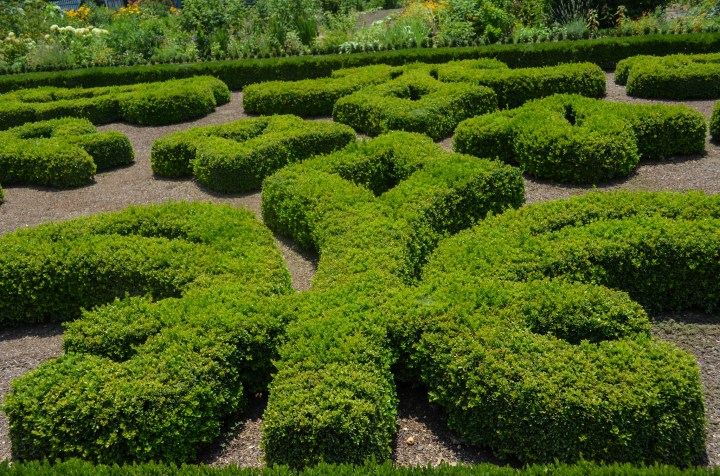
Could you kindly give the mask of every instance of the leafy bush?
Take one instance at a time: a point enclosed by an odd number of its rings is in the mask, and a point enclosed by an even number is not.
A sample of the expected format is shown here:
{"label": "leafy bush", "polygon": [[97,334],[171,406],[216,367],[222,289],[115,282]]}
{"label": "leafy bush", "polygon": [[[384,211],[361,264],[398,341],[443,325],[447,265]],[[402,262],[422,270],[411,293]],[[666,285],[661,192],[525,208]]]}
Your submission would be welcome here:
{"label": "leafy bush", "polygon": [[717,232],[720,221],[720,199],[700,194],[646,193],[595,194],[528,207],[492,218],[440,245],[423,274],[429,285],[415,301],[427,303],[415,318],[428,330],[418,339],[411,360],[428,386],[433,400],[448,411],[451,426],[472,443],[491,446],[497,453],[518,456],[523,462],[557,460],[660,461],[683,466],[693,463],[704,450],[704,413],[698,370],[691,355],[649,337],[647,317],[625,294],[607,288],[620,289],[649,309],[677,309],[697,306],[709,310],[718,307],[717,271],[720,246]]}
{"label": "leafy bush", "polygon": [[500,107],[505,108],[517,107],[529,100],[543,97],[558,93],[577,94],[596,98],[603,97],[605,93],[606,79],[604,73],[597,65],[589,63],[560,65],[552,67],[536,68],[501,69],[486,69],[481,62],[469,60],[437,65],[437,78],[442,81],[449,82],[467,82],[491,88],[496,92]]}
{"label": "leafy bush", "polygon": [[307,122],[295,116],[285,115],[242,120],[218,126],[194,128],[169,135],[157,140],[153,145],[151,155],[152,168],[155,174],[174,177],[192,175],[211,189],[223,192],[246,192],[259,190],[263,179],[289,163],[296,162],[317,154],[329,153],[344,146],[355,139],[355,132],[345,125],[325,122]]}
{"label": "leafy bush", "polygon": [[716,99],[720,97],[720,54],[706,54],[704,55],[674,55],[665,57],[643,56],[632,57],[622,61],[618,65],[615,80],[617,84],[627,84],[627,93],[632,96],[647,98],[659,98],[684,100],[689,99]]}
{"label": "leafy bush", "polygon": [[640,158],[660,160],[673,155],[701,153],[705,147],[706,125],[702,115],[686,106],[614,104],[578,96],[557,95],[545,99],[533,101],[520,108],[472,118],[459,124],[454,137],[454,150],[482,157],[495,157],[507,163],[520,165],[524,171],[533,176],[575,183],[591,183],[629,175],[636,167]]}
{"label": "leafy bush", "polygon": [[336,102],[333,112],[333,117],[335,121],[349,125],[358,131],[372,135],[376,135],[393,130],[399,130],[424,133],[436,140],[449,136],[460,121],[481,114],[497,109],[497,98],[492,89],[462,83],[450,84],[443,83],[431,77],[428,70],[416,69],[407,72],[395,80],[373,87],[369,87],[348,96],[342,97]]}
{"label": "leafy bush", "polygon": [[208,204],[171,203],[159,206],[140,207],[7,234],[0,239],[2,315],[5,324],[74,319],[82,314],[82,318],[70,325],[64,347],[69,354],[48,362],[15,381],[3,405],[8,416],[14,455],[22,459],[49,459],[77,457],[98,462],[194,460],[199,448],[219,435],[223,418],[238,411],[243,405],[243,388],[252,391],[266,387],[279,335],[284,325],[268,309],[275,296],[291,292],[289,274],[269,232],[249,212]]}
{"label": "leafy bush", "polygon": [[720,140],[720,103],[716,103],[715,107],[714,107],[710,122],[710,129],[711,137],[715,140]]}
{"label": "leafy bush", "polygon": [[202,116],[214,110],[215,106],[229,102],[230,93],[226,85],[217,79],[209,77],[198,77],[187,79],[155,83],[84,89],[77,88],[69,89],[49,87],[14,91],[0,96],[0,130],[27,122],[70,116],[84,118],[96,124],[108,123],[124,120],[142,125],[158,125],[178,122]]}
{"label": "leafy bush", "polygon": [[80,186],[91,181],[96,171],[104,171],[115,167],[132,163],[134,159],[134,152],[127,137],[117,132],[99,132],[88,120],[65,118],[26,124],[0,133],[0,183],[10,184],[14,183],[68,187]]}

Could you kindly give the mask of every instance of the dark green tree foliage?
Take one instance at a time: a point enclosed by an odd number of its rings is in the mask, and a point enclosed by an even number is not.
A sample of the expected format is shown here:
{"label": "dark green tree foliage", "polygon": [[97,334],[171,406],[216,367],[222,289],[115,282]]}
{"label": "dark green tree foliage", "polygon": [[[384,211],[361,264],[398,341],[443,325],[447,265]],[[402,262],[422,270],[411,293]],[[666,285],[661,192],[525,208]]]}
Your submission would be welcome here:
{"label": "dark green tree foliage", "polygon": [[194,175],[200,182],[212,189],[226,193],[258,191],[263,179],[289,163],[297,162],[314,155],[333,152],[355,140],[355,132],[350,128],[341,124],[326,122],[311,122],[292,115],[282,115],[241,120],[218,126],[198,127],[168,135],[156,141],[152,146],[151,159],[153,171],[162,176],[177,177]]}
{"label": "dark green tree foliage", "polygon": [[0,183],[46,185],[57,187],[73,187],[90,183],[96,171],[104,171],[134,162],[134,152],[127,137],[117,132],[98,132],[95,126],[86,119],[65,118],[31,123],[0,132]]}
{"label": "dark green tree foliage", "polygon": [[572,95],[556,95],[551,97],[531,102],[519,108],[476,117],[460,123],[455,132],[453,150],[481,157],[498,158],[506,163],[519,165],[528,175],[573,183],[592,183],[627,176],[635,169],[640,159],[662,160],[673,155],[697,154],[704,150],[707,128],[702,114],[684,105],[640,105],[618,104]]}
{"label": "dark green tree foliage", "polygon": [[335,121],[349,125],[358,131],[374,136],[393,130],[423,133],[436,140],[449,136],[460,121],[481,114],[497,110],[497,97],[492,89],[464,83],[444,83],[432,77],[429,66],[418,66],[410,69],[396,79],[376,86],[371,86],[339,99],[333,110],[333,117]]}
{"label": "dark green tree foliage", "polygon": [[662,57],[641,55],[628,58],[619,62],[615,76],[615,83],[627,86],[628,95],[642,98],[683,100],[688,99],[720,99],[720,53],[692,55],[686,54],[673,55]]}
{"label": "dark green tree foliage", "polygon": [[77,319],[68,326],[64,343],[66,354],[15,380],[4,402],[15,456],[22,459],[78,457],[99,462],[149,461],[190,461],[196,456],[199,445],[208,443],[219,435],[223,418],[242,409],[244,390],[255,391],[266,387],[277,345],[276,340],[285,325],[268,309],[277,296],[291,291],[289,274],[269,232],[249,212],[208,204],[171,203],[166,205],[141,207],[5,234],[0,241],[0,313],[3,325]]}
{"label": "dark green tree foliage", "polygon": [[206,76],[158,83],[88,88],[90,89],[48,87],[32,89],[24,89],[0,95],[0,130],[30,122],[66,117],[74,117],[87,119],[96,124],[125,121],[141,125],[158,125],[175,123],[203,116],[214,110],[215,106],[230,102],[230,93],[226,85],[216,78]]}

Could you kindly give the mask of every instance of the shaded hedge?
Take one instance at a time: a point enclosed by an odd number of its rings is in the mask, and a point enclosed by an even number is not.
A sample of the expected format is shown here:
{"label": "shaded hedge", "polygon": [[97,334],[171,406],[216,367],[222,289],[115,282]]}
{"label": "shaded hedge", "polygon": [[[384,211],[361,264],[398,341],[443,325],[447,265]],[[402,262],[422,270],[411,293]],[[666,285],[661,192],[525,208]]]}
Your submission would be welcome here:
{"label": "shaded hedge", "polygon": [[639,56],[631,57],[620,62],[615,75],[615,83],[627,86],[628,95],[637,97],[659,99],[720,99],[720,53],[696,55],[673,55],[664,57],[654,56]]}
{"label": "shaded hedge", "polygon": [[480,46],[482,47],[414,49],[373,53],[209,62],[189,64],[148,65],[129,67],[101,67],[59,72],[47,72],[0,76],[0,92],[41,86],[82,87],[106,86],[158,81],[204,75],[214,76],[222,80],[233,90],[239,90],[250,84],[276,80],[289,81],[329,76],[331,71],[343,68],[380,64],[401,65],[414,62],[442,63],[454,60],[485,58],[495,58],[512,67],[548,66],[571,62],[592,62],[607,70],[613,70],[617,62],[627,57],[644,54],[663,55],[682,53],[710,53],[720,51],[720,32],[681,35],[651,35],[527,44]]}
{"label": "shaded hedge", "polygon": [[125,121],[141,125],[159,125],[175,123],[203,116],[214,110],[215,106],[229,102],[230,92],[225,84],[213,77],[198,77],[157,83],[141,83],[125,86],[98,87],[90,89],[46,87],[31,89],[23,89],[0,95],[0,130],[26,123],[64,117],[75,117],[87,119],[96,124]]}
{"label": "shaded hedge", "polygon": [[151,161],[153,172],[160,176],[178,177],[194,175],[199,181],[211,189],[227,193],[258,191],[265,177],[286,165],[317,154],[328,153],[343,147],[355,139],[355,132],[347,126],[329,122],[309,122],[293,115],[284,115],[241,120],[217,126],[198,127],[168,135],[154,142],[151,153]]}
{"label": "shaded hedge", "polygon": [[66,355],[42,364],[35,370],[15,380],[2,408],[8,417],[13,454],[18,459],[47,459],[77,457],[98,462],[116,462],[157,460],[181,462],[194,460],[200,446],[219,436],[223,419],[243,409],[243,392],[266,388],[279,335],[285,325],[268,310],[277,295],[291,292],[289,274],[271,235],[250,212],[208,204],[169,203],[164,205],[140,207],[9,233],[0,238],[0,313],[3,325],[45,321],[64,321],[82,317],[69,325],[64,343]]}
{"label": "shaded hedge", "polygon": [[443,83],[430,76],[430,71],[425,68],[418,68],[406,72],[396,79],[376,86],[371,86],[339,99],[333,110],[333,120],[346,124],[358,131],[374,136],[393,130],[423,133],[436,140],[449,136],[460,121],[481,114],[497,110],[497,97],[492,89],[463,83]]}
{"label": "shaded hedge", "polygon": [[720,139],[720,103],[716,103],[715,107],[714,107],[710,122],[710,133],[712,138],[716,141]]}
{"label": "shaded hedge", "polygon": [[46,185],[57,187],[75,187],[91,182],[96,171],[104,171],[134,162],[134,152],[127,137],[117,132],[100,132],[86,119],[65,118],[31,123],[0,132],[0,183]]}
{"label": "shaded hedge", "polygon": [[703,115],[685,105],[636,105],[613,103],[571,95],[558,95],[531,102],[520,108],[476,117],[460,123],[455,132],[453,147],[456,151],[482,157],[498,158],[506,163],[519,165],[528,175],[573,183],[592,183],[627,176],[635,169],[640,159],[662,160],[670,156],[701,153],[705,148],[706,126]]}

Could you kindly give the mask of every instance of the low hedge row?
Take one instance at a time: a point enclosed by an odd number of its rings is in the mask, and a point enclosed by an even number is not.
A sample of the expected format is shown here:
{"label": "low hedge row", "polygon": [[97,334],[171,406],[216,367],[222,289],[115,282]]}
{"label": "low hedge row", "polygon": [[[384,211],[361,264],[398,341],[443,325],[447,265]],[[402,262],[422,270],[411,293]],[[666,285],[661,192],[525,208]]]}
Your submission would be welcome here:
{"label": "low hedge row", "polygon": [[241,468],[236,466],[214,467],[199,465],[187,465],[179,466],[156,463],[119,466],[97,465],[79,460],[71,460],[59,463],[41,462],[14,463],[0,462],[0,476],[41,476],[57,474],[111,476],[139,476],[152,475],[175,476],[215,475],[220,476],[339,476],[364,475],[419,476],[429,475],[467,476],[480,474],[490,476],[540,476],[550,474],[562,476],[707,476],[720,474],[718,467],[697,467],[681,469],[673,466],[662,465],[640,466],[609,464],[597,464],[586,462],[575,465],[552,464],[548,465],[534,465],[518,468],[488,464],[450,466],[445,464],[436,467],[426,466],[397,467],[390,463],[377,463],[367,462],[361,466],[324,464],[297,470],[284,466],[277,466],[262,468]]}
{"label": "low hedge row", "polygon": [[424,331],[411,351],[411,360],[437,403],[448,411],[451,426],[471,443],[491,446],[497,453],[518,456],[523,462],[588,459],[608,461],[663,462],[684,466],[697,462],[704,449],[704,410],[697,365],[690,354],[650,337],[646,313],[625,294],[652,310],[698,307],[712,311],[720,304],[717,276],[720,259],[720,197],[694,193],[600,193],[528,207],[485,220],[475,228],[441,243],[422,276],[427,284],[416,302],[425,303],[415,317]]}
{"label": "low hedge row", "polygon": [[494,157],[510,164],[517,164],[527,173],[532,176],[574,183],[592,183],[627,176],[635,169],[640,159],[661,160],[673,155],[701,153],[705,148],[706,126],[703,115],[685,105],[640,105],[618,104],[572,95],[558,95],[531,102],[517,109],[499,112],[466,120],[458,125],[454,138],[454,150],[481,157]]}
{"label": "low hedge row", "polygon": [[0,76],[0,91],[6,92],[11,90],[43,86],[80,87],[104,86],[150,82],[204,75],[214,76],[222,80],[233,90],[239,90],[252,83],[277,80],[289,81],[329,76],[331,71],[343,68],[380,64],[401,65],[414,62],[441,63],[456,60],[484,58],[496,58],[512,67],[547,66],[573,62],[592,62],[607,70],[613,70],[618,61],[631,56],[646,54],[661,55],[717,52],[720,48],[720,33],[703,33],[682,35],[655,35],[531,44],[498,45],[464,48],[413,49],[374,53],[210,62],[190,64],[91,68],[62,72],[47,72]]}
{"label": "low hedge row", "polygon": [[516,170],[502,164],[444,152],[426,136],[396,131],[371,141],[354,143],[342,151],[286,167],[268,178],[263,185],[263,217],[273,230],[293,237],[302,245],[319,250],[322,256],[312,288],[288,313],[299,317],[287,328],[287,343],[279,349],[278,371],[269,389],[269,403],[264,417],[263,442],[268,462],[301,466],[324,462],[361,462],[368,458],[385,459],[390,456],[396,421],[396,400],[391,366],[396,359],[387,332],[383,306],[394,301],[403,280],[411,280],[439,238],[473,224],[488,213],[519,205],[523,199],[523,182]]}
{"label": "low hedge row", "polygon": [[223,192],[247,192],[259,190],[263,179],[289,163],[300,161],[314,155],[332,152],[355,140],[355,132],[347,126],[329,122],[309,122],[293,115],[284,115],[241,120],[219,126],[199,127],[171,134],[155,141],[151,153],[151,161],[153,172],[161,176],[178,177],[193,175],[202,183],[211,189]]}
{"label": "low hedge row", "polygon": [[622,85],[627,85],[627,95],[644,98],[685,100],[690,99],[720,99],[720,53],[697,55],[673,55],[664,57],[652,56],[639,56],[631,57],[619,62],[615,77],[615,83]]}
{"label": "low hedge row", "polygon": [[134,153],[128,138],[122,134],[113,131],[99,133],[90,121],[83,119],[65,118],[26,124],[0,132],[0,183],[9,184],[21,184],[48,185],[56,187],[71,187],[83,185],[91,181],[96,171],[103,171],[132,163],[134,159]]}
{"label": "low hedge row", "polygon": [[318,116],[328,116],[332,114],[334,104],[340,98],[368,86],[385,82],[402,73],[402,68],[385,65],[375,65],[363,67],[334,70],[329,78],[310,79],[291,82],[285,81],[273,81],[248,85],[243,91],[243,107],[246,112],[254,114],[292,114],[305,117]]}
{"label": "low hedge row", "polygon": [[26,123],[69,116],[87,119],[96,124],[124,121],[141,125],[159,125],[175,123],[203,116],[214,110],[215,106],[229,102],[230,92],[225,84],[213,77],[198,77],[159,83],[143,83],[125,86],[100,87],[87,89],[46,87],[34,89],[23,89],[0,95],[0,130]]}
{"label": "low hedge row", "polygon": [[171,203],[159,206],[134,207],[121,212],[99,215],[7,234],[0,238],[0,315],[4,324],[80,319],[69,325],[64,343],[66,354],[15,380],[2,408],[8,417],[13,454],[18,459],[50,459],[76,457],[97,462],[119,463],[131,461],[193,461],[199,448],[219,435],[224,418],[242,409],[244,392],[266,388],[278,339],[285,324],[273,315],[270,305],[279,295],[291,293],[289,274],[272,237],[250,212],[208,204]]}
{"label": "low hedge row", "polygon": [[720,103],[716,103],[715,107],[714,107],[710,122],[710,133],[713,140],[720,140]]}
{"label": "low hedge row", "polygon": [[507,69],[487,69],[482,61],[468,60],[438,65],[436,72],[438,79],[445,82],[465,82],[491,88],[495,91],[501,108],[512,108],[517,107],[532,99],[540,98],[559,93],[578,94],[599,99],[605,95],[606,85],[606,76],[600,67],[591,63],[580,63],[564,64],[550,67]]}
{"label": "low hedge row", "polygon": [[463,83],[443,83],[430,76],[429,71],[414,69],[393,80],[376,86],[368,87],[342,98],[337,101],[333,110],[333,120],[346,124],[358,131],[374,136],[394,130],[423,133],[436,140],[449,136],[461,120],[497,110],[497,97],[492,89]]}

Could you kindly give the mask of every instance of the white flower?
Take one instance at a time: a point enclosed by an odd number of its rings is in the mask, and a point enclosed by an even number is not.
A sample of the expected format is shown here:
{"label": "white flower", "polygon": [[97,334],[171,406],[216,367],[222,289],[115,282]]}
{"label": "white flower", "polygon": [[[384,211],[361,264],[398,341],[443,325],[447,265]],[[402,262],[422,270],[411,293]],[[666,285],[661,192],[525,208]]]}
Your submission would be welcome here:
{"label": "white flower", "polygon": [[54,24],[50,26],[50,30],[53,31],[57,31],[59,28],[60,27],[56,24]]}
{"label": "white flower", "polygon": [[46,40],[50,39],[50,35],[49,34],[45,34],[44,37],[45,41]]}

